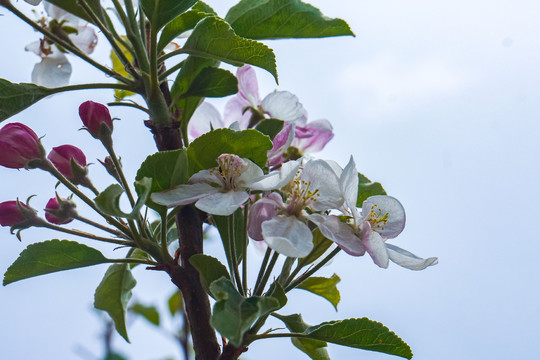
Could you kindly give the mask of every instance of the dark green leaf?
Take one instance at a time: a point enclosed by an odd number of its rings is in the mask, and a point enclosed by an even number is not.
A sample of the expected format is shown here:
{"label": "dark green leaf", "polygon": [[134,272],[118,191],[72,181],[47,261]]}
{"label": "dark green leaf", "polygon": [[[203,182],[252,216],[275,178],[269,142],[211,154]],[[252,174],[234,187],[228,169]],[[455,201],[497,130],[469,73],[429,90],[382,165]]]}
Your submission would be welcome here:
{"label": "dark green leaf", "polygon": [[210,16],[213,14],[202,11],[192,9],[180,15],[166,25],[161,34],[158,44],[158,50],[161,51],[178,36],[187,31],[192,29],[196,26],[199,21],[208,16]]}
{"label": "dark green leaf", "polygon": [[284,121],[276,119],[264,119],[255,127],[257,130],[268,136],[273,140],[278,133],[283,129],[284,125]]}
{"label": "dark green leaf", "polygon": [[238,92],[238,82],[236,77],[228,71],[223,69],[211,67],[205,67],[198,75],[191,84],[186,93],[182,94],[179,98],[194,97],[223,97],[234,94]]}
{"label": "dark green leaf", "polygon": [[302,282],[302,283],[296,287],[313,293],[322,297],[326,299],[334,306],[337,312],[337,306],[340,301],[340,294],[338,289],[336,285],[340,282],[340,278],[335,273],[331,278],[317,277],[311,277]]}
{"label": "dark green leaf", "polygon": [[187,10],[197,2],[197,0],[140,0],[143,10],[153,27],[158,30],[160,29],[176,17]]}
{"label": "dark green leaf", "polygon": [[228,272],[226,267],[217,259],[213,257],[207,255],[201,254],[195,254],[189,258],[189,262],[196,268],[199,273],[201,282],[202,285],[207,292],[210,293],[209,287],[211,283],[223,277],[230,280],[230,276]]}
{"label": "dark green leaf", "polygon": [[131,290],[135,287],[136,282],[127,264],[113,264],[108,269],[101,282],[96,289],[94,297],[94,308],[106,311],[114,321],[116,330],[125,340],[129,342],[126,326],[125,318],[126,314],[127,306],[132,294]]}
{"label": "dark green leaf", "polygon": [[332,241],[324,237],[318,228],[313,231],[313,242],[314,246],[312,251],[306,257],[298,259],[298,266],[304,267],[312,263],[321,257],[330,247],[333,243]]}
{"label": "dark green leaf", "polygon": [[183,300],[182,295],[180,291],[175,291],[168,300],[168,308],[171,315],[174,316],[177,312],[182,310],[183,308]]}
{"label": "dark green leaf", "polygon": [[304,332],[311,338],[346,346],[385,353],[411,359],[413,355],[409,346],[399,337],[382,324],[365,318],[326,322],[309,328]]}
{"label": "dark green leaf", "polygon": [[[330,360],[327,350],[327,343],[323,341],[319,340],[303,338],[291,338],[293,345],[306,354],[313,360]],[[284,316],[274,313],[272,315],[283,321],[289,330],[296,333],[303,333],[310,326],[304,322],[300,314],[295,314]]]}
{"label": "dark green leaf", "polygon": [[[244,238],[242,234],[245,230],[243,219],[243,212],[242,208],[238,208],[232,216],[234,216],[233,221],[234,225],[235,243],[235,250],[236,260],[238,263],[241,261],[242,257],[243,242]],[[230,243],[229,220],[229,216],[224,216],[212,215],[212,223],[217,227],[226,253],[227,259],[232,259]],[[245,239],[247,240],[247,236]]]}
{"label": "dark green leaf", "polygon": [[3,285],[24,279],[54,272],[90,266],[110,262],[98,250],[73,241],[63,240],[52,240],[43,242],[32,244],[22,251],[17,260],[9,267],[4,276]]}
{"label": "dark green leaf", "polygon": [[286,305],[288,301],[286,294],[282,286],[276,280],[270,287],[268,291],[268,296],[275,298],[279,303],[279,308],[274,310],[278,310],[280,309]]}
{"label": "dark green leaf", "polygon": [[235,154],[243,158],[248,158],[260,167],[264,167],[267,160],[267,151],[272,148],[272,143],[269,137],[264,135],[257,130],[251,129],[240,131],[236,131],[229,129],[216,129],[205,134],[199,137],[192,142],[187,150],[189,161],[190,175],[204,169],[207,169],[218,166],[216,160],[219,155],[224,154]]}
{"label": "dark green leaf", "polygon": [[159,326],[160,322],[160,315],[156,307],[152,306],[146,306],[142,304],[138,303],[131,305],[129,309],[132,313],[133,313],[137,314],[143,317],[148,321],[153,324],[157,326]]}
{"label": "dark green leaf", "polygon": [[124,191],[120,185],[116,184],[111,185],[95,198],[95,202],[98,208],[103,212],[109,215],[128,218],[129,219],[137,219],[140,213],[139,212],[143,205],[144,205],[150,194],[152,185],[152,179],[145,177],[135,182],[135,186],[140,195],[135,205],[130,213],[126,213],[121,210],[119,205],[121,196]]}
{"label": "dark green leaf", "polygon": [[364,201],[369,197],[377,195],[386,195],[386,192],[380,183],[376,182],[372,182],[366,177],[358,172],[359,183],[358,186],[357,207],[361,207]]}
{"label": "dark green leaf", "polygon": [[223,20],[213,16],[209,16],[199,22],[186,42],[183,49],[194,55],[212,58],[221,61],[237,66],[241,66],[247,63],[264,69],[268,71],[273,75],[277,83],[277,74],[275,58],[273,51],[264,44],[237,36],[228,24]]}
{"label": "dark green leaf", "polygon": [[217,15],[217,14],[214,9],[204,2],[202,1],[197,1],[197,3],[191,8],[194,10],[200,11],[201,12],[205,12],[213,15]]}
{"label": "dark green leaf", "polygon": [[271,297],[255,297],[243,298],[237,291],[231,281],[224,278],[222,278],[210,284],[210,290],[216,300],[211,319],[211,323],[220,334],[229,339],[231,344],[235,346],[241,346],[243,341],[244,334],[259,318],[268,314],[279,307],[279,301]]}
{"label": "dark green leaf", "polygon": [[0,79],[0,122],[5,120],[23,110],[47,96],[56,93],[57,89],[51,89],[28,83],[20,83],[18,84],[12,83],[4,79]]}
{"label": "dark green leaf", "polygon": [[317,38],[335,36],[354,35],[345,21],[326,17],[316,8],[309,4],[304,3],[298,0],[243,0],[231,8],[224,19],[229,22],[236,33],[241,36],[252,39],[310,38]]}

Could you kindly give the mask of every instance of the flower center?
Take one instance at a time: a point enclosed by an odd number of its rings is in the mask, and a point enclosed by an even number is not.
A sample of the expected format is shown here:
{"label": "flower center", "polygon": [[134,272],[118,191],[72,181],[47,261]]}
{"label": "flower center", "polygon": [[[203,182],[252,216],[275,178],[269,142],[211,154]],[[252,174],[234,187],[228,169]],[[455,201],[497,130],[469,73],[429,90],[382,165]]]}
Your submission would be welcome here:
{"label": "flower center", "polygon": [[389,214],[388,212],[383,214],[382,210],[379,208],[377,204],[373,204],[371,207],[370,211],[366,220],[370,222],[373,231],[380,230],[384,230],[384,229],[388,222]]}
{"label": "flower center", "polygon": [[209,170],[215,177],[219,179],[222,185],[225,190],[235,190],[236,185],[236,181],[245,170],[246,166],[241,158],[236,155],[230,154],[222,154],[217,158],[218,166],[219,167]]}
{"label": "flower center", "polygon": [[313,189],[311,182],[301,179],[295,179],[290,185],[291,189],[287,196],[290,200],[290,204],[287,208],[288,213],[291,214],[300,215],[301,211],[308,206],[313,202],[317,201],[317,197],[321,196],[318,188]]}

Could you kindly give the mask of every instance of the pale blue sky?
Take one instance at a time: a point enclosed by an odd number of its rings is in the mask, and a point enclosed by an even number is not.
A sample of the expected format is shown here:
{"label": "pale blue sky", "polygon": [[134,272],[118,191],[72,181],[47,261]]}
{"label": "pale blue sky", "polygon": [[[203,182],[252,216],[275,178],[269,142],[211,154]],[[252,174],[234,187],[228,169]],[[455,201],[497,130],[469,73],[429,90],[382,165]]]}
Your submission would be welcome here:
{"label": "pale blue sky", "polygon": [[[417,360],[484,359],[536,359],[540,331],[539,288],[540,261],[539,183],[540,125],[540,3],[533,1],[370,1],[310,1],[329,16],[345,18],[357,36],[317,40],[268,41],[277,54],[280,88],[297,94],[312,119],[327,118],[334,124],[336,136],[319,157],[336,160],[344,165],[352,153],[360,171],[373,180],[382,182],[389,194],[401,200],[407,212],[407,227],[393,243],[424,257],[439,256],[439,265],[416,273],[391,264],[389,269],[379,269],[368,257],[354,258],[342,253],[323,273],[336,273],[343,279],[339,286],[342,298],[337,314],[327,302],[296,290],[283,313],[304,312],[306,321],[315,324],[323,321],[365,316],[383,323],[410,344]],[[3,357],[14,359],[79,359],[76,350],[82,346],[99,355],[99,318],[91,311],[93,292],[105,270],[104,266],[38,277],[0,288],[0,335]],[[41,136],[47,148],[70,142],[84,149],[90,161],[105,154],[85,132],[79,132],[78,105],[86,99],[107,103],[113,97],[108,91],[57,95],[12,118],[30,126]],[[37,57],[22,48],[38,36],[7,13],[0,20],[3,35],[0,77],[27,83]],[[115,141],[129,175],[133,175],[148,152],[154,151],[152,140],[141,121],[145,118],[137,111],[114,109],[113,115],[123,119],[115,124]],[[0,176],[0,201],[37,194],[31,204],[40,209],[53,193],[54,181],[38,171],[27,172],[3,169]],[[114,344],[134,360],[157,360],[176,353],[176,346],[138,320],[130,326],[131,346],[119,339]],[[135,270],[139,282],[133,296],[146,302],[158,302],[174,290],[164,275],[140,269]],[[5,228],[0,230],[3,248],[0,264],[2,274],[27,243],[54,238],[54,234],[31,230],[24,232],[22,245]],[[245,359],[307,359],[285,340],[270,340],[253,344]],[[331,345],[332,359],[393,359],[389,356]],[[82,63],[74,60],[72,83],[92,81],[97,74]],[[260,87],[263,94],[276,88],[270,76],[259,70]],[[99,164],[90,169],[101,189],[108,185]],[[207,1],[222,14],[235,1]],[[95,54],[105,62],[107,49],[102,40]],[[216,240],[208,249],[217,255],[220,251]],[[221,109],[224,101],[214,103]]]}

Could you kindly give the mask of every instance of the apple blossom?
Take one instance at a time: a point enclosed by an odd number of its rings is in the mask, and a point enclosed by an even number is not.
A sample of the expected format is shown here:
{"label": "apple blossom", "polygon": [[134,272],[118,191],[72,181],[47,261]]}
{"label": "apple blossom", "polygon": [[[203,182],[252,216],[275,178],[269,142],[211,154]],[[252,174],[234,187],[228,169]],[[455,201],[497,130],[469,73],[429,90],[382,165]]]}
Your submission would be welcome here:
{"label": "apple blossom", "polygon": [[19,169],[22,168],[34,168],[36,164],[32,164],[32,160],[42,160],[45,152],[38,137],[34,131],[24,124],[18,123],[11,123],[4,126],[0,131],[0,165],[9,168]]}
{"label": "apple blossom", "polygon": [[180,185],[170,190],[152,194],[151,198],[154,202],[169,207],[194,203],[197,208],[210,214],[227,216],[231,214],[249,199],[248,189],[266,191],[282,187],[291,181],[294,177],[300,164],[299,162],[290,162],[279,171],[264,175],[263,170],[250,160],[231,154],[221,154],[217,160],[219,166],[208,170],[202,170],[192,176],[187,184]]}
{"label": "apple blossom", "polygon": [[102,140],[105,137],[109,136],[113,129],[113,122],[108,109],[105,105],[91,101],[86,101],[79,106],[79,115],[84,125],[88,131],[94,138]]}

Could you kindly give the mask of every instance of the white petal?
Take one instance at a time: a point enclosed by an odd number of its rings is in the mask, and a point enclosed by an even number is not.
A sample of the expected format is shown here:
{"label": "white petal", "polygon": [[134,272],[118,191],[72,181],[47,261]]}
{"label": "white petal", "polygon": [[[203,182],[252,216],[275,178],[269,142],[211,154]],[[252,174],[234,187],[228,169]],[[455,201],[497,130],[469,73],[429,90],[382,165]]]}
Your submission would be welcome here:
{"label": "white petal", "polygon": [[349,161],[342,173],[339,180],[340,184],[340,187],[344,197],[346,205],[350,208],[356,208],[357,197],[358,191],[358,173],[353,157],[351,156]]}
{"label": "white petal", "polygon": [[[58,20],[62,20],[61,18],[66,15],[68,14],[68,12],[59,7],[56,6],[51,3],[44,1],[43,5],[46,12],[48,16],[54,19]],[[72,25],[73,27],[73,24],[69,24]]]}
{"label": "white petal", "polygon": [[265,196],[260,199],[249,207],[249,214],[248,221],[247,230],[249,237],[255,240],[259,241],[264,240],[262,233],[262,223],[273,218],[277,215],[278,207],[278,203],[271,198]]}
{"label": "white petal", "polygon": [[289,122],[297,122],[302,123],[306,122],[306,118],[304,108],[295,95],[286,91],[279,91],[268,94],[263,100],[261,105],[264,111],[270,115],[273,118]]}
{"label": "white petal", "polygon": [[93,28],[89,26],[85,25],[86,26],[79,26],[77,30],[78,30],[78,34],[73,34],[69,36],[73,43],[80,49],[87,54],[91,54],[96,46],[98,39],[96,34]]}
{"label": "white petal", "polygon": [[202,170],[192,175],[188,182],[190,184],[200,183],[213,184],[221,185],[221,183],[219,179],[209,170]]}
{"label": "white petal", "polygon": [[287,216],[281,215],[262,223],[262,233],[265,241],[269,247],[281,254],[286,256],[299,258],[307,256],[313,248],[313,240],[312,233],[308,226],[293,216]]}
{"label": "white petal", "polygon": [[233,213],[244,203],[249,199],[248,193],[244,191],[230,191],[225,193],[219,192],[206,196],[198,200],[195,204],[197,208],[210,214],[217,215],[227,216]]}
{"label": "white petal", "polygon": [[237,186],[242,187],[247,187],[255,180],[260,178],[264,173],[261,168],[249,159],[243,158],[244,164],[247,165],[246,167],[240,175],[237,180]]}
{"label": "white petal", "polygon": [[255,71],[250,65],[245,65],[237,70],[238,85],[239,91],[239,95],[243,96],[252,107],[257,108],[260,102],[259,97],[258,83]]}
{"label": "white petal", "polygon": [[212,129],[220,128],[224,127],[223,121],[219,112],[214,106],[207,102],[203,102],[196,110],[190,120],[188,126],[188,133],[191,139],[194,139],[208,132]]}
{"label": "white petal", "polygon": [[152,194],[151,199],[158,204],[170,207],[189,204],[194,202],[203,197],[217,192],[217,189],[206,183],[198,183],[194,184],[188,184],[180,185],[170,190]]}
{"label": "white petal", "polygon": [[241,129],[247,129],[252,115],[252,113],[250,109],[244,110],[252,105],[243,97],[239,93],[226,103],[224,111],[224,126],[227,127],[236,122],[238,123]]}
{"label": "white petal", "polygon": [[313,202],[310,206],[311,209],[317,211],[323,211],[334,208],[339,209],[343,203],[343,197],[339,185],[339,180],[331,167],[325,161],[317,159],[319,160],[312,160],[307,163],[302,171],[301,178],[311,183],[310,187],[311,191],[318,189],[320,195],[317,196],[317,201]]}
{"label": "white petal", "polygon": [[51,88],[65,86],[69,84],[72,68],[66,56],[62,54],[61,56],[54,57],[50,56],[43,58],[43,60],[35,65],[31,75],[32,82],[38,85]]}
{"label": "white petal", "polygon": [[32,52],[38,56],[42,57],[43,56],[41,46],[41,41],[39,40],[26,45],[24,49],[26,50],[24,51],[28,51]]}
{"label": "white petal", "polygon": [[365,226],[363,234],[363,238],[362,242],[368,252],[372,258],[375,264],[383,268],[387,268],[389,264],[389,257],[387,249],[384,240],[378,233],[370,230],[369,223],[364,222]]}
{"label": "white petal", "polygon": [[374,214],[378,217],[384,216],[388,213],[387,221],[374,224],[372,223],[372,229],[380,234],[385,238],[394,238],[400,234],[404,228],[406,220],[405,212],[401,203],[394,197],[383,195],[376,195],[365,200],[362,206],[362,217],[366,220]]}
{"label": "white petal", "polygon": [[417,256],[403,249],[396,246],[390,244],[386,244],[390,260],[399,265],[405,268],[412,270],[422,270],[430,266],[438,264],[438,259],[435,257],[424,259]]}
{"label": "white petal", "polygon": [[339,217],[333,216],[327,216],[319,214],[312,214],[307,217],[317,225],[323,235],[337,244],[347,253],[354,256],[361,256],[365,254],[365,249],[361,241],[354,233],[350,226],[340,221]]}
{"label": "white petal", "polygon": [[256,190],[261,190],[265,191],[274,189],[278,189],[286,185],[293,180],[300,166],[301,162],[299,159],[294,161],[289,161],[285,163],[281,166],[280,170],[274,171],[268,174],[261,177],[254,182],[249,185],[251,189]]}

